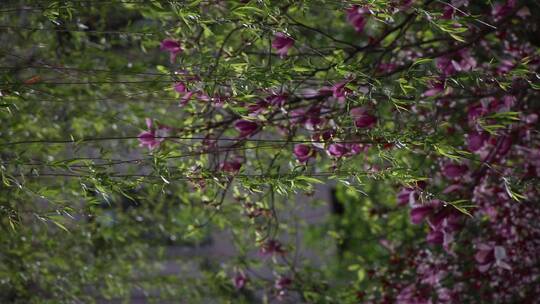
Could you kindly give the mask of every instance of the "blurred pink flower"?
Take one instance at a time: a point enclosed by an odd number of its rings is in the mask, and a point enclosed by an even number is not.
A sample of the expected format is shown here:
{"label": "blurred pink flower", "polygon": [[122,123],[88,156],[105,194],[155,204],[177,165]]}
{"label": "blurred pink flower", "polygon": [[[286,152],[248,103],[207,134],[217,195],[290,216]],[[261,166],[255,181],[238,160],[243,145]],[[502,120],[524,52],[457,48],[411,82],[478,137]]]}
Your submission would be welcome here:
{"label": "blurred pink flower", "polygon": [[163,51],[167,51],[170,55],[170,59],[171,63],[174,63],[178,54],[180,54],[183,50],[180,43],[178,41],[171,39],[167,38],[162,41],[160,45],[160,49]]}
{"label": "blurred pink flower", "polygon": [[161,126],[156,129],[153,126],[152,120],[149,118],[145,119],[148,130],[142,132],[138,135],[138,139],[140,143],[140,146],[145,146],[152,150],[159,146],[169,134],[170,128],[165,126]]}
{"label": "blurred pink flower", "polygon": [[237,272],[233,279],[233,284],[237,290],[244,288],[248,281],[249,280],[247,276],[242,272]]}
{"label": "blurred pink flower", "polygon": [[315,157],[315,151],[311,146],[304,144],[297,144],[294,146],[294,150],[293,152],[299,162],[303,163],[307,162],[310,158]]}
{"label": "blurred pink flower", "polygon": [[362,32],[364,29],[367,22],[367,15],[369,14],[369,10],[366,8],[362,8],[356,5],[347,10],[347,21],[354,27],[357,32]]}
{"label": "blurred pink flower", "polygon": [[290,37],[283,33],[279,32],[277,33],[276,33],[273,41],[272,42],[272,46],[275,50],[276,48],[276,53],[282,58],[283,58],[287,55],[289,50],[294,44],[294,40]]}
{"label": "blurred pink flower", "polygon": [[240,137],[246,137],[251,135],[257,130],[259,126],[256,122],[245,120],[237,120],[234,125],[235,129],[240,132],[239,138]]}
{"label": "blurred pink flower", "polygon": [[351,109],[350,113],[353,119],[354,119],[355,125],[358,128],[371,128],[375,126],[377,122],[377,118],[374,116],[368,113],[367,109],[363,107],[361,107],[357,108]]}

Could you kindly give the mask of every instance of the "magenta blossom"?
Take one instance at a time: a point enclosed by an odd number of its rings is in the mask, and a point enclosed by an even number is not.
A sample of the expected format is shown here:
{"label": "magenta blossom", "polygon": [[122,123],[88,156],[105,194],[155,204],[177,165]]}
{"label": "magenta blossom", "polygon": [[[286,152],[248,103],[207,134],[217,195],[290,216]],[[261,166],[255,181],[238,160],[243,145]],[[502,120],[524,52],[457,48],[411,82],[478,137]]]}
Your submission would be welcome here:
{"label": "magenta blossom", "polygon": [[482,103],[477,103],[470,106],[469,107],[467,112],[468,120],[469,124],[474,125],[475,125],[478,119],[479,118],[487,114],[488,112],[487,110]]}
{"label": "magenta blossom", "polygon": [[236,158],[231,160],[225,161],[220,164],[220,169],[224,172],[235,174],[236,174],[240,171],[242,164],[243,159],[242,159],[239,157]]}
{"label": "magenta blossom", "polygon": [[269,107],[269,103],[265,100],[261,100],[257,102],[258,103],[248,105],[247,107],[248,111],[250,114],[250,116],[256,116],[262,113]]}
{"label": "magenta blossom", "polygon": [[377,118],[374,116],[368,113],[367,109],[363,107],[361,107],[357,108],[351,109],[350,113],[353,119],[354,119],[355,125],[358,128],[371,128],[375,126],[377,122]]}
{"label": "magenta blossom", "polygon": [[377,71],[380,73],[391,73],[398,68],[398,65],[394,63],[380,63],[377,68]]}
{"label": "magenta blossom", "polygon": [[326,131],[314,133],[311,138],[314,141],[313,146],[318,147],[316,148],[324,149],[324,145],[327,141],[331,140],[334,135],[334,131],[332,130],[326,130]]}
{"label": "magenta blossom", "polygon": [[279,290],[286,289],[292,284],[292,279],[288,277],[280,277],[275,283],[275,288]]}
{"label": "magenta blossom", "polygon": [[142,132],[138,135],[138,139],[140,143],[140,146],[145,146],[152,150],[159,146],[163,141],[165,137],[169,135],[170,128],[165,126],[161,126],[156,130],[153,126],[151,118],[146,118],[146,123],[148,130]]}
{"label": "magenta blossom", "polygon": [[287,94],[272,94],[266,98],[266,101],[273,106],[279,107],[283,107],[287,99]]}
{"label": "magenta blossom", "polygon": [[267,256],[268,255],[283,255],[287,252],[284,249],[282,244],[278,240],[270,239],[261,245],[260,250],[260,254]]}
{"label": "magenta blossom", "polygon": [[362,8],[358,6],[355,5],[347,10],[347,21],[354,27],[357,32],[362,32],[364,29],[367,22],[367,15],[369,14],[369,10],[366,8]]}
{"label": "magenta blossom", "polygon": [[237,290],[243,289],[247,283],[249,279],[248,278],[243,272],[237,272],[233,279],[233,284]]}
{"label": "magenta blossom", "polygon": [[459,72],[469,71],[475,68],[477,64],[476,60],[470,55],[470,51],[466,49],[463,49],[451,54],[443,56],[437,58],[436,63],[437,67],[441,73],[445,76],[449,76]]}
{"label": "magenta blossom", "polygon": [[306,163],[310,158],[315,157],[315,151],[311,146],[303,144],[298,144],[294,146],[294,154],[298,160],[298,161],[302,163]]}
{"label": "magenta blossom", "polygon": [[486,244],[477,244],[477,252],[474,257],[477,263],[478,263],[477,267],[480,272],[484,272],[488,271],[491,266],[496,266],[504,269],[511,270],[511,267],[505,261],[507,258],[507,256],[505,248],[501,246],[494,246]]}
{"label": "magenta blossom", "polygon": [[290,114],[290,120],[292,124],[303,124],[306,129],[310,130],[314,130],[318,128],[325,120],[321,117],[321,108],[317,107],[312,107],[308,109],[303,108],[299,108],[291,111]]}
{"label": "magenta blossom", "polygon": [[175,83],[173,87],[176,92],[180,93],[184,93],[188,90],[187,89],[184,83],[182,82],[177,82],[179,83]]}
{"label": "magenta blossom", "polygon": [[170,55],[170,59],[171,63],[174,63],[178,54],[180,54],[183,50],[180,43],[176,40],[170,39],[167,38],[162,41],[160,45],[160,49],[163,51],[167,51]]}
{"label": "magenta blossom", "polygon": [[435,96],[444,92],[445,88],[445,85],[444,80],[437,80],[439,81],[434,81],[430,82],[430,88],[421,95],[424,97],[430,97]]}
{"label": "magenta blossom", "polygon": [[188,91],[181,97],[179,106],[185,106],[191,99],[195,93],[196,92]]}
{"label": "magenta blossom", "polygon": [[456,14],[456,12],[461,13],[459,8],[462,6],[467,6],[468,4],[468,0],[453,0],[449,2],[451,3],[446,4],[443,11],[443,15],[440,17],[443,19],[452,19]]}
{"label": "magenta blossom", "polygon": [[450,179],[457,179],[462,177],[468,172],[468,168],[466,165],[452,164],[448,164],[443,167],[443,168],[442,172],[444,176]]}
{"label": "magenta blossom", "polygon": [[397,204],[400,206],[411,205],[415,205],[418,198],[418,194],[415,190],[414,188],[403,188],[398,192],[397,197]]}
{"label": "magenta blossom", "polygon": [[201,101],[209,101],[211,100],[209,96],[208,96],[203,92],[199,90],[200,91],[189,91],[185,83],[181,82],[180,82],[173,84],[173,89],[181,95],[179,106],[184,106],[192,99],[197,99]]}
{"label": "magenta blossom", "polygon": [[332,96],[340,103],[341,103],[345,102],[347,97],[351,92],[351,90],[347,88],[346,87],[349,81],[342,81],[332,86]]}
{"label": "magenta blossom", "polygon": [[495,4],[492,11],[492,15],[494,16],[496,20],[498,20],[504,17],[510,13],[516,6],[516,0],[508,0],[503,3],[499,3]]}
{"label": "magenta blossom", "polygon": [[467,146],[470,152],[475,152],[481,149],[489,138],[489,135],[485,133],[475,132],[477,131],[471,131],[467,136]]}
{"label": "magenta blossom", "polygon": [[368,148],[359,144],[353,143],[354,144],[348,143],[345,144],[341,143],[335,143],[328,146],[327,152],[330,156],[338,158],[344,157],[348,157],[359,154],[359,153],[364,151]]}
{"label": "magenta blossom", "polygon": [[247,137],[251,135],[255,132],[256,132],[259,127],[259,126],[256,122],[245,120],[237,120],[234,125],[235,129],[240,132],[239,138],[240,137]]}
{"label": "magenta blossom", "polygon": [[411,222],[414,224],[419,224],[429,215],[434,211],[434,206],[430,205],[417,205],[417,206],[412,209],[411,208],[410,214]]}
{"label": "magenta blossom", "polygon": [[410,214],[411,222],[414,224],[420,224],[425,218],[434,213],[437,207],[441,204],[439,200],[433,200],[425,204],[419,204],[413,205],[412,210],[411,208]]}
{"label": "magenta blossom", "polygon": [[287,55],[289,50],[294,44],[294,40],[290,37],[283,33],[280,32],[275,34],[274,40],[272,42],[272,46],[275,50],[276,48],[276,53],[282,58],[283,58]]}

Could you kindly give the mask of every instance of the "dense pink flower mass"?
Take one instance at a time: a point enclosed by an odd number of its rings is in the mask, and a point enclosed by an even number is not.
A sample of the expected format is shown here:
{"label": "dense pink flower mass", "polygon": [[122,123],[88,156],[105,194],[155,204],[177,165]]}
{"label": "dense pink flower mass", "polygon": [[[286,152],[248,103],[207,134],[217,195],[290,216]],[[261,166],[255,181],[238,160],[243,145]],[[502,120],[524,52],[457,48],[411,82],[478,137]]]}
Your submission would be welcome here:
{"label": "dense pink flower mass", "polygon": [[282,58],[286,57],[288,53],[290,48],[294,45],[294,39],[283,33],[280,32],[275,34],[274,40],[272,42],[272,46],[275,50],[276,48],[276,53]]}
{"label": "dense pink flower mass", "polygon": [[[259,78],[241,77],[221,81],[181,78],[174,85],[174,91],[180,95],[181,103],[202,117],[197,126],[217,125],[209,134],[226,137],[238,133],[231,148],[238,147],[255,135],[263,142],[272,131],[279,134],[294,161],[275,159],[276,172],[309,172],[358,172],[391,177],[392,183],[384,184],[385,194],[394,184],[398,190],[395,204],[375,200],[370,201],[369,220],[384,222],[399,218],[405,232],[403,238],[387,232],[379,242],[389,254],[389,263],[366,272],[371,280],[380,280],[380,286],[363,280],[370,288],[357,293],[358,299],[367,303],[518,303],[539,297],[540,287],[540,235],[537,180],[540,176],[540,140],[538,134],[538,106],[532,102],[532,89],[537,90],[537,72],[540,67],[537,41],[522,42],[523,36],[536,34],[537,28],[532,23],[517,29],[518,22],[532,13],[517,0],[477,4],[469,0],[430,1],[390,0],[384,9],[377,4],[347,6],[346,18],[337,29],[319,29],[316,20],[305,24],[287,24],[297,34],[295,38],[278,31],[271,42],[271,51],[285,59],[296,42],[302,45],[299,54],[290,60],[275,62],[253,44],[245,45],[246,58],[265,57],[270,73],[258,75],[259,66],[251,70]],[[215,153],[211,167],[227,178],[257,168],[249,150],[233,155]],[[291,286],[302,288],[302,275],[280,269],[267,286],[279,300],[291,291]],[[268,207],[237,195],[245,214],[256,223],[274,219]],[[287,261],[283,244],[267,235],[260,244],[260,254]],[[148,130],[139,135],[140,144],[154,150],[162,141],[149,121]],[[160,47],[171,54],[171,62],[182,50],[180,43],[166,38]],[[236,289],[246,289],[247,275],[238,271],[232,279]],[[238,60],[232,46],[222,56],[221,63]],[[206,152],[222,147],[216,139],[202,142]],[[369,19],[369,35],[351,35],[351,25],[357,33],[364,33]],[[255,157],[260,164],[268,155],[260,153]],[[314,31],[313,42],[302,35]],[[274,72],[283,78],[273,79]],[[204,72],[194,69],[203,78]]]}
{"label": "dense pink flower mass", "polygon": [[158,147],[164,140],[169,134],[170,128],[165,126],[159,126],[156,130],[153,126],[152,120],[150,118],[146,118],[146,123],[148,130],[142,132],[137,136],[141,146],[145,146],[152,150]]}
{"label": "dense pink flower mass", "polygon": [[357,6],[353,6],[347,10],[347,21],[354,27],[357,32],[363,32],[365,26],[367,22],[367,17],[369,13],[369,9]]}
{"label": "dense pink flower mass", "polygon": [[171,63],[175,63],[177,55],[181,53],[183,50],[180,43],[178,41],[171,39],[164,39],[161,43],[159,48],[163,51],[168,51],[170,55],[170,59]]}

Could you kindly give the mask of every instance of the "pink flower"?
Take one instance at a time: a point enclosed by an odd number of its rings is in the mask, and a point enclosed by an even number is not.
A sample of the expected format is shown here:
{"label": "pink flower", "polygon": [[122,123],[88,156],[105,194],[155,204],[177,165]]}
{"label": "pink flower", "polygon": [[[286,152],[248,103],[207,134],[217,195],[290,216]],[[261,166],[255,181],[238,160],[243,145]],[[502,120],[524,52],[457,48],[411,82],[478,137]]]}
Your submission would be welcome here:
{"label": "pink flower", "polygon": [[174,84],[174,90],[179,93],[185,93],[187,90],[185,84],[183,82],[179,82]]}
{"label": "pink flower", "polygon": [[445,5],[443,12],[442,19],[451,19],[456,15],[456,11],[460,12],[459,9],[462,6],[467,6],[468,4],[468,0],[453,0],[449,3]]}
{"label": "pink flower", "polygon": [[224,162],[220,164],[220,169],[225,172],[229,173],[236,174],[240,171],[242,164],[242,159],[238,157],[236,158],[228,161],[224,161]]}
{"label": "pink flower", "polygon": [[445,5],[444,10],[443,8],[443,13],[441,17],[443,19],[452,19],[454,15],[455,11],[455,9],[450,5]]}
{"label": "pink flower", "polygon": [[488,113],[487,109],[480,103],[477,103],[470,106],[469,107],[467,113],[468,120],[469,124],[473,125],[477,122],[478,118],[482,117]]}
{"label": "pink flower", "polygon": [[444,81],[432,81],[430,84],[430,89],[429,89],[422,94],[423,97],[431,97],[439,94],[445,91],[445,86]]}
{"label": "pink flower", "polygon": [[469,150],[469,151],[474,152],[480,150],[488,139],[490,137],[486,133],[482,133],[474,131],[471,131],[467,136],[467,146]]}
{"label": "pink flower", "polygon": [[366,8],[362,8],[358,6],[355,5],[347,10],[347,21],[354,27],[357,32],[362,32],[364,29],[367,22],[367,18],[365,17],[369,14],[369,10]]}
{"label": "pink flower", "polygon": [[468,171],[468,167],[465,165],[452,164],[448,164],[443,167],[443,172],[442,170],[443,175],[450,179],[455,179],[463,177]]}
{"label": "pink flower", "polygon": [[237,120],[234,125],[235,129],[240,132],[239,138],[240,137],[247,137],[251,135],[258,129],[259,125],[255,122],[250,121],[246,120]]}
{"label": "pink flower", "polygon": [[160,49],[163,51],[166,51],[170,53],[170,59],[171,63],[174,63],[178,54],[182,52],[184,50],[181,48],[181,44],[177,41],[172,39],[167,38],[162,41],[160,45]]}
{"label": "pink flower", "polygon": [[427,204],[423,205],[417,205],[411,209],[410,214],[411,222],[414,224],[419,224],[428,216],[434,212],[435,208],[435,206],[431,204]]}
{"label": "pink flower", "polygon": [[140,143],[140,146],[145,146],[152,150],[159,146],[163,141],[168,134],[171,128],[165,126],[161,126],[156,130],[153,126],[151,118],[146,118],[146,123],[148,130],[142,132],[138,135],[138,139]]}
{"label": "pink flower", "polygon": [[497,68],[497,72],[500,74],[505,74],[509,72],[517,66],[517,62],[516,64],[513,60],[506,59],[502,59],[500,63]]}
{"label": "pink flower", "polygon": [[511,270],[511,267],[505,261],[507,258],[507,256],[505,248],[501,246],[496,246],[485,244],[477,244],[477,252],[474,257],[477,263],[478,263],[477,267],[480,272],[484,272],[488,271],[491,266],[496,266],[504,269]]}
{"label": "pink flower", "polygon": [[391,73],[398,68],[397,64],[393,63],[380,63],[377,68],[377,71],[380,73]]}
{"label": "pink flower", "polygon": [[292,284],[292,279],[288,277],[280,277],[275,283],[275,288],[279,290],[286,289]]}
{"label": "pink flower", "polygon": [[273,106],[280,107],[282,107],[285,103],[287,99],[287,94],[272,94],[266,98],[266,101]]}
{"label": "pink flower", "polygon": [[282,58],[283,58],[287,55],[289,50],[294,44],[294,40],[290,37],[283,33],[279,32],[280,33],[276,33],[274,39],[272,43],[272,48],[276,49],[276,53]]}
{"label": "pink flower", "polygon": [[442,203],[438,200],[433,200],[425,204],[419,204],[413,205],[411,210],[410,213],[411,222],[414,224],[419,224],[427,217],[434,214],[436,210],[441,204]]}
{"label": "pink flower", "polygon": [[475,59],[471,56],[469,50],[463,49],[452,54],[438,57],[436,61],[436,65],[440,72],[445,76],[449,76],[454,74],[457,72],[467,71],[471,70],[475,68],[477,63]]}
{"label": "pink flower", "polygon": [[318,107],[312,107],[308,109],[303,108],[299,108],[291,111],[290,114],[290,119],[291,123],[296,124],[304,124],[304,127],[309,130],[313,130],[317,128],[324,121],[321,117],[321,109]]}
{"label": "pink flower", "polygon": [[332,86],[332,95],[337,101],[341,103],[345,102],[347,95],[349,95],[351,91],[349,89],[345,88],[349,81],[342,81]]}
{"label": "pink flower", "polygon": [[315,157],[315,151],[311,146],[303,144],[296,144],[294,147],[294,154],[298,160],[298,161],[302,163],[306,163],[310,158]]}
{"label": "pink flower", "polygon": [[410,205],[414,205],[415,204],[418,197],[418,193],[412,188],[403,188],[398,192],[397,197],[397,204],[400,206]]}
{"label": "pink flower", "polygon": [[237,272],[233,279],[233,284],[237,290],[244,288],[249,279],[248,278],[243,272]]}
{"label": "pink flower", "polygon": [[341,157],[345,156],[348,152],[348,151],[347,147],[343,144],[337,143],[333,144],[331,144],[328,148],[327,152],[332,156],[337,157]]}
{"label": "pink flower", "polygon": [[438,230],[431,230],[426,237],[426,240],[428,243],[441,245],[444,241],[444,235],[442,231]]}
{"label": "pink flower", "polygon": [[334,132],[333,130],[328,130],[323,132],[319,132],[312,134],[311,139],[314,141],[313,146],[318,147],[316,148],[324,149],[325,143],[326,142],[332,139]]}
{"label": "pink flower", "polygon": [[509,14],[514,8],[516,5],[516,0],[506,0],[504,4],[502,3],[498,3],[494,5],[492,12],[492,14],[495,18],[497,20],[502,18]]}
{"label": "pink flower", "polygon": [[261,100],[257,102],[258,103],[248,105],[247,110],[248,108],[248,112],[250,112],[250,116],[257,116],[257,115],[262,113],[268,108],[269,104],[266,100]]}
{"label": "pink flower", "polygon": [[345,144],[341,143],[335,143],[328,146],[327,152],[329,155],[337,158],[344,157],[349,157],[360,153],[364,151],[368,148],[366,146],[362,146],[359,144],[354,143],[354,144],[349,143]]}
{"label": "pink flower", "polygon": [[283,255],[286,253],[282,245],[278,240],[270,239],[261,245],[260,249],[260,253],[263,255]]}
{"label": "pink flower", "polygon": [[191,99],[195,93],[196,92],[190,91],[188,91],[181,97],[179,106],[185,106]]}
{"label": "pink flower", "polygon": [[354,119],[355,125],[358,128],[371,128],[375,126],[377,122],[377,118],[374,116],[368,113],[366,108],[362,107],[357,108],[351,109],[350,113],[353,119]]}

